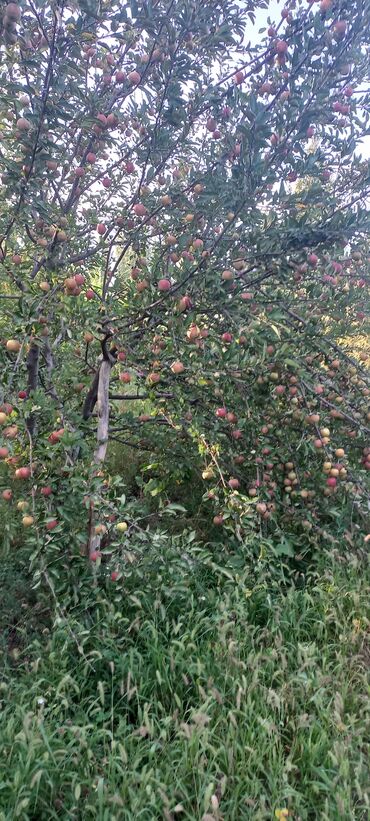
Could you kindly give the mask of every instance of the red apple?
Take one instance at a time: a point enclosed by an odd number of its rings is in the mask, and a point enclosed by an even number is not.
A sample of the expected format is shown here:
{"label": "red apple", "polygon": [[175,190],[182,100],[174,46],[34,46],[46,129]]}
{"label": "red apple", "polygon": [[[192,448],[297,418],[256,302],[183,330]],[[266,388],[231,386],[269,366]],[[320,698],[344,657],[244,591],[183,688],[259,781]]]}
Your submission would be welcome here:
{"label": "red apple", "polygon": [[217,126],[216,120],[212,117],[209,117],[207,120],[206,127],[208,131],[213,132],[216,130],[216,126]]}
{"label": "red apple", "polygon": [[160,380],[160,374],[156,372],[150,372],[147,377],[148,381],[152,384],[157,384]]}
{"label": "red apple", "polygon": [[51,444],[56,444],[64,434],[65,430],[66,429],[62,428],[55,431],[54,431],[49,435],[48,440]]}
{"label": "red apple", "polygon": [[335,34],[339,37],[343,37],[346,32],[347,28],[347,23],[345,20],[341,19],[334,24],[334,30]]}
{"label": "red apple", "polygon": [[183,373],[185,369],[183,363],[179,361],[174,361],[170,367],[171,371],[175,374],[178,374]]}
{"label": "red apple", "polygon": [[147,216],[148,212],[146,207],[141,203],[138,203],[133,206],[133,210],[136,216],[143,217]]}
{"label": "red apple", "polygon": [[6,343],[6,350],[10,352],[18,352],[21,348],[21,343],[17,340],[13,339],[9,339]]}
{"label": "red apple", "polygon": [[286,41],[282,40],[277,40],[275,48],[276,48],[276,52],[280,55],[285,55],[288,49],[288,45]]}
{"label": "red apple", "polygon": [[14,438],[16,437],[18,433],[18,429],[17,425],[12,425],[10,426],[5,428],[3,432],[4,436],[7,438]]}
{"label": "red apple", "polygon": [[18,479],[28,479],[31,475],[31,471],[30,467],[21,467],[15,470],[15,477]]}
{"label": "red apple", "polygon": [[144,280],[139,281],[136,286],[136,289],[138,293],[141,293],[149,287],[149,285],[148,281],[144,279]]}
{"label": "red apple", "polygon": [[79,286],[83,285],[85,281],[85,276],[81,274],[77,273],[74,278],[75,278],[76,284]]}
{"label": "red apple", "polygon": [[165,292],[170,290],[171,288],[171,284],[170,280],[163,278],[165,279],[160,279],[158,283],[158,290],[161,292]]}
{"label": "red apple", "polygon": [[26,118],[22,117],[17,120],[16,125],[18,131],[27,131],[32,127],[30,121]]}
{"label": "red apple", "polygon": [[64,285],[67,291],[75,291],[77,284],[75,278],[76,277],[69,277],[64,280]]}
{"label": "red apple", "polygon": [[115,114],[111,112],[107,117],[107,124],[110,128],[114,127],[119,123]]}
{"label": "red apple", "polygon": [[188,296],[183,296],[179,301],[178,305],[178,309],[181,313],[182,312],[192,307],[192,303],[190,297]]}
{"label": "red apple", "polygon": [[138,72],[134,70],[127,75],[127,78],[131,85],[135,85],[139,84],[141,80],[141,76]]}
{"label": "red apple", "polygon": [[268,82],[264,82],[260,87],[259,90],[259,94],[263,95],[264,94],[271,94],[273,90],[273,86],[272,83]]}

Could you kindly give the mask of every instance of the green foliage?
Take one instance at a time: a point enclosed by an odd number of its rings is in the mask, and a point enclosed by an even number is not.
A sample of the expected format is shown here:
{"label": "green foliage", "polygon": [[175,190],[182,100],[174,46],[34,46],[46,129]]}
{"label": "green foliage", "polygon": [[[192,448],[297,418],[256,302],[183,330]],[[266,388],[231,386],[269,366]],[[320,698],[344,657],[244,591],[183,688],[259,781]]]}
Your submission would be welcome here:
{"label": "green foliage", "polygon": [[[368,64],[364,58],[369,10],[364,0],[349,10],[347,2],[334,2],[327,10],[311,4],[285,14],[279,36],[270,28],[252,48],[243,36],[261,2],[242,4],[175,1],[168,14],[165,3],[81,4],[77,7],[23,6],[3,25],[16,39],[5,48],[0,99],[3,174],[0,213],[1,270],[0,297],[8,308],[1,321],[4,417],[1,430],[5,486],[14,493],[5,536],[10,545],[23,530],[15,502],[29,501],[25,516],[34,520],[27,534],[37,579],[50,560],[64,590],[85,552],[94,553],[107,542],[118,548],[114,518],[123,514],[135,530],[138,519],[162,514],[169,503],[182,505],[202,538],[215,526],[221,542],[259,545],[295,559],[312,557],[318,546],[344,533],[348,543],[361,544],[366,531],[369,414],[366,352],[352,356],[353,342],[367,331],[369,166],[358,151],[368,127]],[[110,364],[110,383],[95,378],[103,356]],[[31,475],[20,483],[16,480],[18,467],[29,467]]]}
{"label": "green foliage", "polygon": [[0,358],[0,506],[4,675],[2,686],[0,819],[175,819],[312,819],[367,818],[369,776],[365,756],[369,725],[366,674],[369,652],[364,547],[368,542],[369,410],[368,325],[370,165],[361,154],[370,119],[368,43],[370,8],[367,0],[291,4],[253,47],[247,40],[257,9],[270,7],[267,0],[174,0],[48,4],[37,1],[0,9]]}
{"label": "green foliage", "polygon": [[68,610],[59,609],[56,623],[32,645],[10,652],[1,687],[1,818],[42,818],[76,817],[105,819],[160,818],[214,819],[229,818],[272,819],[277,809],[288,809],[290,818],[366,818],[368,807],[369,768],[366,754],[370,727],[367,675],[369,648],[368,567],[360,556],[344,562],[339,554],[323,555],[318,574],[300,591],[276,568],[272,576],[263,564],[240,575],[216,566],[213,555],[192,541],[153,542],[142,565],[134,567],[117,586],[91,591],[88,608],[78,605]]}

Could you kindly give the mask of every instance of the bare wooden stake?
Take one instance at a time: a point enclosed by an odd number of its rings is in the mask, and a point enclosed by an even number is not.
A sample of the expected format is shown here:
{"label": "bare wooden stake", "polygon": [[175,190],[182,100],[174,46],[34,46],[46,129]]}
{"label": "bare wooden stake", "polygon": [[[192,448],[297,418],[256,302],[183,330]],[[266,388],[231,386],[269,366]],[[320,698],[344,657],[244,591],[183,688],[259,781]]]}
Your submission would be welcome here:
{"label": "bare wooden stake", "polygon": [[[97,404],[98,421],[97,434],[97,445],[94,454],[93,461],[96,466],[101,466],[105,461],[108,443],[109,421],[109,387],[112,362],[108,359],[104,359],[100,365],[99,374]],[[93,553],[99,549],[101,536],[95,533],[95,526],[96,522],[95,509],[93,502],[91,502],[89,528],[88,554],[90,559]]]}
{"label": "bare wooden stake", "polygon": [[[39,360],[40,349],[38,345],[33,342],[30,346],[27,358],[28,384],[27,385],[27,396],[29,397],[30,393],[35,391],[38,386]],[[34,413],[31,412],[26,422],[27,429],[31,437],[35,436],[36,418]]]}

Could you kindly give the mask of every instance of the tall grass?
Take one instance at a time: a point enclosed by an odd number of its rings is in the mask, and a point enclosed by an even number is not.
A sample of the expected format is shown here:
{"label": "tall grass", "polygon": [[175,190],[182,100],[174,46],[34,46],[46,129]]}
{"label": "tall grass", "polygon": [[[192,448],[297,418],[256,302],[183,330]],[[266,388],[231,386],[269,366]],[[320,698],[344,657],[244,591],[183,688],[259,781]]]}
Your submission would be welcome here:
{"label": "tall grass", "polygon": [[[54,624],[44,624],[32,644],[21,640],[8,648],[1,690],[1,729],[0,818],[48,821],[54,818],[111,821],[115,819],[205,819],[319,819],[368,819],[370,810],[368,752],[370,725],[368,571],[362,559],[343,563],[326,557],[326,570],[300,589],[284,584],[266,571],[265,576],[226,574],[212,567],[212,557],[174,548],[153,547],[146,567],[138,567],[117,587],[111,585],[92,591],[88,604],[60,614]],[[26,605],[31,615],[36,605],[31,602]]]}

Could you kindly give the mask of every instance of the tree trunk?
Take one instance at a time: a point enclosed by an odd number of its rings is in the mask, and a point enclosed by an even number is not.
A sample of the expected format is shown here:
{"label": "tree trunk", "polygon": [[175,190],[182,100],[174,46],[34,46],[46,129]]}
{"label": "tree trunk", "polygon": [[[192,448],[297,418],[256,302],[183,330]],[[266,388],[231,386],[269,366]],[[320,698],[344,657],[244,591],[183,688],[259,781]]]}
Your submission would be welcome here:
{"label": "tree trunk", "polygon": [[[27,384],[27,397],[29,397],[32,391],[36,391],[38,384],[39,358],[40,350],[38,345],[33,342],[30,346],[27,358],[28,381]],[[34,413],[31,413],[27,419],[26,424],[29,434],[33,438],[35,434],[36,420]]]}
{"label": "tree trunk", "polygon": [[[112,364],[108,359],[104,359],[101,364],[99,371],[98,391],[97,400],[98,423],[97,434],[97,443],[93,459],[94,463],[97,467],[102,465],[105,461],[108,442],[109,418],[109,391],[110,375]],[[95,534],[95,527],[96,521],[95,510],[93,501],[91,501],[90,508],[89,534],[88,547],[88,553],[90,560],[92,554],[99,549],[101,538],[100,534]]]}

